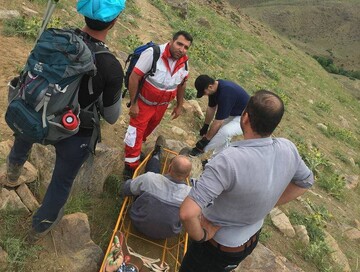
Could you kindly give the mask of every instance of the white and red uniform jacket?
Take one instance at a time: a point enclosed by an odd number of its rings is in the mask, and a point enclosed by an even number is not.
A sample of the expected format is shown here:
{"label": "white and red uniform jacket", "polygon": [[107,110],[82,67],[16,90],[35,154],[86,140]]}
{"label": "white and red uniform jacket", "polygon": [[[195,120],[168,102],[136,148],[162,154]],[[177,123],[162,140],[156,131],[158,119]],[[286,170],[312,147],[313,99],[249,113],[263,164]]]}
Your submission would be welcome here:
{"label": "white and red uniform jacket", "polygon": [[[147,77],[140,93],[139,97],[145,104],[152,105],[157,105],[161,103],[168,103],[176,97],[177,86],[187,79],[188,75],[187,67],[186,63],[188,59],[187,55],[177,60],[172,58],[169,49],[169,43],[160,45],[160,56],[157,62],[155,75]],[[153,59],[153,49],[149,48],[142,53],[133,70],[137,74],[141,76],[150,70]]]}

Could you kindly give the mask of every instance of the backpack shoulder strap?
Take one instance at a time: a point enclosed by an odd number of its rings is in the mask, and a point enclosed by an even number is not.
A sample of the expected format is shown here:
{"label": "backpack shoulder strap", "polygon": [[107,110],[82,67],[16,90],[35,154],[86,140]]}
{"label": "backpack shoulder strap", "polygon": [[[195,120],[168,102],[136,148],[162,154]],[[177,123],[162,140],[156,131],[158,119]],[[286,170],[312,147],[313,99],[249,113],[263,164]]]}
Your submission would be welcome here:
{"label": "backpack shoulder strap", "polygon": [[153,48],[153,59],[151,68],[149,72],[151,73],[148,75],[152,75],[153,76],[156,71],[156,66],[158,59],[159,61],[160,55],[160,49],[159,45],[154,45]]}
{"label": "backpack shoulder strap", "polygon": [[[134,102],[136,102],[140,93],[142,88],[145,81],[148,76],[154,76],[154,75],[156,71],[156,64],[160,57],[160,49],[159,45],[155,45],[151,48],[153,48],[153,59],[151,69],[146,73],[144,75],[141,79],[139,83],[138,87],[134,100]],[[129,106],[128,104],[128,108],[131,104],[131,101]]]}

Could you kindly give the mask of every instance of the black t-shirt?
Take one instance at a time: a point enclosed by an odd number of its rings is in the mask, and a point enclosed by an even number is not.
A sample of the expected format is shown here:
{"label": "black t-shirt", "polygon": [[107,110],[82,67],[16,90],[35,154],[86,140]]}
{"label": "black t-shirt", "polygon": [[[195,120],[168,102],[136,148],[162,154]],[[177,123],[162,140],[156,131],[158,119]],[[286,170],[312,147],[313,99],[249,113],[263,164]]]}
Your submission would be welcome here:
{"label": "black t-shirt", "polygon": [[[89,76],[84,76],[80,86],[79,95],[79,102],[82,109],[89,105],[93,102],[103,93],[103,106],[108,107],[113,105],[118,102],[121,96],[121,89],[123,81],[124,74],[121,65],[118,61],[113,54],[105,53],[95,54],[95,62],[97,69],[97,73],[92,80],[94,93],[91,96],[88,89]],[[101,43],[100,41],[93,38],[88,35],[90,41],[96,43]]]}
{"label": "black t-shirt", "polygon": [[[86,107],[98,99],[98,98],[102,93],[102,103],[104,107],[109,107],[119,102],[121,95],[121,88],[123,83],[124,73],[121,65],[114,55],[110,53],[100,53],[95,55],[95,62],[97,69],[96,75],[92,78],[93,90],[93,94],[90,94],[88,88],[89,80],[90,76],[84,76],[81,82],[78,98],[81,109]],[[106,47],[102,42],[94,38],[83,32],[82,32],[87,42],[91,42]],[[92,130],[81,128],[78,134],[82,136],[91,136]],[[106,51],[105,47],[103,51]]]}
{"label": "black t-shirt", "polygon": [[218,106],[217,111],[215,117],[216,120],[223,120],[231,116],[240,116],[246,105],[250,97],[247,93],[242,87],[238,85],[233,82],[224,80],[218,80],[218,87],[216,92],[208,97],[208,106],[213,107]]}

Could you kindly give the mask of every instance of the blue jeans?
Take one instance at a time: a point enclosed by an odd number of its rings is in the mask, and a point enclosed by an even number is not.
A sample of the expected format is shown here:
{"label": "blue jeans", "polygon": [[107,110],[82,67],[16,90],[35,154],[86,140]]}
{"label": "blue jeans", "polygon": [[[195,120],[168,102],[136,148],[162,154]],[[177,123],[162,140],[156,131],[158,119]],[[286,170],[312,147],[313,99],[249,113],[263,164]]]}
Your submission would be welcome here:
{"label": "blue jeans", "polygon": [[[56,152],[56,156],[55,165],[51,180],[41,205],[34,215],[32,221],[32,225],[36,232],[42,232],[49,228],[53,222],[57,217],[60,210],[65,204],[68,198],[75,178],[80,168],[89,156],[88,145],[91,137],[84,137],[75,135],[60,141],[54,145]],[[14,164],[23,165],[27,159],[31,149],[32,144],[23,140],[18,137],[15,137],[15,141],[13,146],[9,155],[9,163]]]}
{"label": "blue jeans", "polygon": [[145,167],[145,173],[148,172],[160,173],[161,167],[160,158],[159,153],[158,155],[152,156],[147,163]]}
{"label": "blue jeans", "polygon": [[190,243],[190,244],[182,262],[179,272],[220,272],[231,271],[237,267],[240,262],[244,260],[247,256],[251,254],[257,244],[259,235],[256,240],[249,247],[245,247],[244,251],[238,252],[224,252],[219,249],[213,245],[209,242],[199,243],[194,242]]}

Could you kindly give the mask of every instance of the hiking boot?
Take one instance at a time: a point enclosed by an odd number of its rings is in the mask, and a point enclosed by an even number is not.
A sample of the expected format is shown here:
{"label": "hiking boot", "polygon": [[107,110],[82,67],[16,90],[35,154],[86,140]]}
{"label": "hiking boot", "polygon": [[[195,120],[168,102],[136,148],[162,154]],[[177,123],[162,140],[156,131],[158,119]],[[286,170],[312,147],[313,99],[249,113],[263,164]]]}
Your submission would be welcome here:
{"label": "hiking boot", "polygon": [[125,163],[123,171],[123,180],[125,181],[129,179],[132,179],[133,177],[133,175],[135,171],[136,170],[132,168],[127,164]]}
{"label": "hiking boot", "polygon": [[35,232],[37,231],[33,228],[29,231],[26,237],[26,241],[30,244],[34,244],[46,236],[59,222],[62,218],[64,214],[64,207],[62,207],[59,212],[57,217],[50,226],[49,228],[42,232]]}
{"label": "hiking boot", "polygon": [[164,148],[166,144],[166,142],[165,138],[161,135],[156,139],[154,150],[152,154],[152,156],[154,156],[160,153],[163,147]]}
{"label": "hiking boot", "polygon": [[7,169],[7,176],[9,181],[14,183],[17,182],[22,172],[23,166],[24,165],[15,164],[11,164],[9,160],[9,158],[8,156],[6,161]]}
{"label": "hiking boot", "polygon": [[23,167],[23,165],[13,164],[9,163],[9,158],[7,157],[6,163],[1,166],[0,169],[0,184],[4,186],[11,187],[16,187],[20,185],[25,182],[22,180],[18,180],[21,175]]}
{"label": "hiking boot", "polygon": [[185,147],[181,149],[178,154],[180,155],[189,156],[192,149],[188,147]]}

